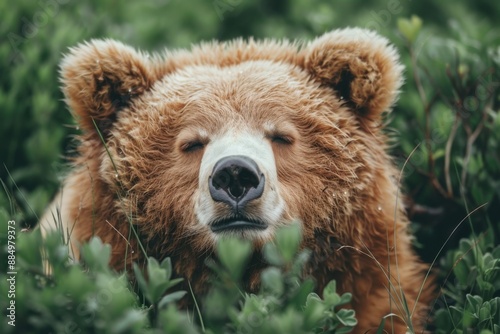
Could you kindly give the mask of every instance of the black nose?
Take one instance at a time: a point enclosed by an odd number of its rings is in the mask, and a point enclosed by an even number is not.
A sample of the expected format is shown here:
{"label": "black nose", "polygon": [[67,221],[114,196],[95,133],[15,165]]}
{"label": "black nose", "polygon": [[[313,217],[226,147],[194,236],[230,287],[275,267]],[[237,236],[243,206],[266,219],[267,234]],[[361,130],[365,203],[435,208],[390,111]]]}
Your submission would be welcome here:
{"label": "black nose", "polygon": [[229,205],[237,211],[245,206],[250,201],[259,198],[262,194],[264,189],[265,181],[264,175],[260,171],[254,160],[244,156],[228,156],[218,161],[215,165],[212,174],[209,178],[209,191],[214,201],[223,202]]}

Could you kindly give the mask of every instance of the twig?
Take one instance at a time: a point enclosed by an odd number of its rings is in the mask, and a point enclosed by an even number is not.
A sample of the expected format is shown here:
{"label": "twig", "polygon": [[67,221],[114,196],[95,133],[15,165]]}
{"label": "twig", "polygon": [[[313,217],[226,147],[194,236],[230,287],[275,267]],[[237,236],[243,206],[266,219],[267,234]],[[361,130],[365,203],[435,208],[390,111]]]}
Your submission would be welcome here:
{"label": "twig", "polygon": [[431,107],[434,103],[436,101],[437,95],[436,93],[425,107],[424,111],[425,115],[425,135],[426,147],[428,155],[428,167],[430,175],[434,176],[435,162],[432,152],[431,138],[430,123],[430,113]]}
{"label": "twig", "polygon": [[446,143],[445,150],[445,162],[444,171],[448,195],[451,199],[453,196],[453,191],[451,182],[450,171],[451,149],[458,129],[459,123],[459,116],[456,115],[455,118],[454,123],[447,141]]}
{"label": "twig", "polygon": [[423,85],[422,85],[420,76],[418,72],[417,61],[416,56],[414,50],[412,46],[410,46],[409,49],[411,62],[412,64],[413,74],[415,83],[420,96],[420,98],[424,105],[426,105],[427,98],[426,97],[425,90],[423,89]]}
{"label": "twig", "polygon": [[478,137],[484,127],[485,122],[487,118],[487,114],[485,110],[483,110],[482,117],[474,132],[470,133],[470,129],[471,128],[467,127],[467,133],[468,135],[466,149],[461,177],[461,181],[462,185],[465,185],[467,174],[467,169],[470,159],[472,152],[473,145],[475,141]]}
{"label": "twig", "polygon": [[424,89],[422,83],[420,75],[418,72],[417,59],[413,48],[410,45],[409,49],[413,72],[414,80],[422,103],[425,109],[425,136],[426,146],[428,153],[428,157],[429,165],[428,163],[429,175],[430,181],[434,188],[445,198],[449,198],[449,194],[442,186],[436,176],[434,171],[435,167],[435,162],[434,158],[432,154],[430,132],[430,111],[431,107],[434,103],[441,92],[434,94],[431,100],[427,102],[427,97]]}

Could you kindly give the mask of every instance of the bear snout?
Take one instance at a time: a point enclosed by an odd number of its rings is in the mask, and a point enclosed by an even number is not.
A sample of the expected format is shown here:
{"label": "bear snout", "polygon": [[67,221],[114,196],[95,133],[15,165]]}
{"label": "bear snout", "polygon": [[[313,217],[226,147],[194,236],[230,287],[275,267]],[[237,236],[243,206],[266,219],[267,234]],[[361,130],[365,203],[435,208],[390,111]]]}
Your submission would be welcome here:
{"label": "bear snout", "polygon": [[244,213],[248,203],[261,197],[264,191],[265,181],[265,177],[254,160],[246,156],[240,155],[233,155],[220,159],[215,165],[212,173],[208,181],[211,198],[216,202],[220,202],[224,203],[230,208],[231,212],[230,218],[218,219],[210,225],[213,232],[219,232],[229,230],[262,230],[267,228],[267,224],[259,220],[247,218]]}
{"label": "bear snout", "polygon": [[255,161],[247,156],[235,156],[226,157],[219,160],[215,165],[212,174],[209,178],[209,189],[212,199],[217,202],[222,202],[230,206],[234,214],[239,214],[241,210],[251,201],[261,197],[264,190],[265,182],[265,178],[263,173],[261,173]]}
{"label": "bear snout", "polygon": [[243,231],[250,230],[254,231],[273,230],[268,228],[276,225],[282,220],[284,211],[284,203],[278,191],[279,185],[273,151],[269,142],[260,134],[245,132],[228,131],[212,138],[210,142],[206,147],[201,161],[199,177],[199,187],[194,198],[196,216],[200,224],[208,227],[215,233],[226,231]]}

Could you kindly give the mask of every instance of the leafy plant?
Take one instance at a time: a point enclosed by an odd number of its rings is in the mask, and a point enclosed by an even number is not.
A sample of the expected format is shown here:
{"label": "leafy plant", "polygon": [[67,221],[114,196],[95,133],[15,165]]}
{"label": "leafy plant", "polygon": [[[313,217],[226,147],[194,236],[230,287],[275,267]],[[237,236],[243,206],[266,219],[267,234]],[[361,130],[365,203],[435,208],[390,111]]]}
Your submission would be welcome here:
{"label": "leafy plant", "polygon": [[437,329],[436,333],[467,333],[473,329],[479,333],[500,333],[500,246],[492,247],[494,243],[486,237],[492,233],[485,233],[482,238],[462,239],[457,250],[449,251],[442,261],[442,266],[449,274],[446,278],[446,284],[443,289],[444,297],[437,302],[443,307],[437,310],[435,317]]}
{"label": "leafy plant", "polygon": [[301,280],[302,270],[308,259],[310,253],[306,250],[298,252],[301,236],[300,228],[297,223],[280,230],[277,234],[275,243],[266,244],[263,251],[264,257],[270,265],[261,273],[261,286],[259,294],[247,294],[241,291],[238,283],[234,279],[239,279],[242,273],[243,266],[235,266],[236,263],[245,263],[251,254],[250,245],[237,239],[224,239],[219,243],[218,252],[222,265],[210,264],[219,278],[205,301],[206,309],[206,323],[215,328],[214,332],[239,333],[348,333],[357,324],[354,311],[340,308],[351,301],[351,294],[347,293],[341,296],[337,294],[335,281],[330,282],[323,291],[323,299],[314,293],[314,282],[310,279]]}
{"label": "leafy plant", "polygon": [[[186,291],[168,292],[183,279],[172,279],[172,269],[170,259],[164,259],[160,264],[155,258],[148,258],[145,273],[134,264],[134,274],[139,290],[135,290],[125,274],[116,273],[108,267],[111,248],[95,237],[81,247],[82,263],[76,263],[68,257],[68,248],[58,232],[51,233],[43,240],[39,229],[28,233],[18,231],[16,254],[16,297],[16,319],[15,328],[4,321],[0,326],[1,333],[42,332],[64,333],[69,332],[144,333],[174,332],[179,333],[273,333],[277,332],[298,333],[347,333],[357,324],[354,311],[340,308],[351,301],[351,294],[338,295],[334,280],[324,289],[322,298],[313,292],[314,284],[310,279],[301,279],[301,273],[308,257],[308,251],[299,252],[300,230],[298,223],[277,232],[277,243],[266,245],[264,252],[265,258],[273,264],[262,272],[262,285],[259,294],[245,294],[240,290],[243,265],[251,254],[252,249],[248,243],[238,239],[222,239],[218,245],[218,254],[221,260],[220,264],[211,263],[217,278],[204,302],[204,307],[196,317],[178,308],[175,303],[185,296]],[[0,294],[7,296],[10,283],[1,273]],[[4,246],[7,240],[6,225],[2,225],[0,240]],[[3,298],[0,305],[3,309],[7,309],[9,300]],[[2,247],[0,256],[6,256],[9,249]],[[2,219],[9,218],[5,211],[1,211]],[[141,299],[137,293],[146,298]]]}

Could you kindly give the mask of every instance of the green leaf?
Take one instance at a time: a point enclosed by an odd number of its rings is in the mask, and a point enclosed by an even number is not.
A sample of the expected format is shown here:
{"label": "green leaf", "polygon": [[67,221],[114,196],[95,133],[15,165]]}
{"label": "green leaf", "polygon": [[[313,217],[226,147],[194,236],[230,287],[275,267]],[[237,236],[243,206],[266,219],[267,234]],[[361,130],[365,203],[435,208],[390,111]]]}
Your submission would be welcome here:
{"label": "green leaf", "polygon": [[140,289],[144,294],[149,301],[150,299],[148,289],[148,285],[145,278],[144,277],[141,270],[137,264],[135,263],[133,263],[133,267],[135,278],[138,284]]}
{"label": "green leaf", "polygon": [[145,326],[147,322],[146,315],[145,313],[135,309],[129,309],[124,312],[122,317],[117,319],[116,322],[110,324],[110,333],[128,333],[136,331],[141,331]]}
{"label": "green leaf", "polygon": [[336,316],[340,323],[344,325],[344,326],[353,327],[357,325],[357,321],[355,317],[355,311],[351,309],[340,309],[336,314]]}
{"label": "green leaf", "polygon": [[164,269],[165,271],[167,281],[168,280],[170,280],[172,273],[172,268],[171,259],[168,257],[161,262],[160,267]]}
{"label": "green leaf", "polygon": [[337,305],[338,306],[344,305],[350,303],[352,299],[352,294],[348,292],[346,292],[341,296],[341,300],[340,301]]}
{"label": "green leaf", "polygon": [[159,309],[165,308],[168,304],[175,302],[176,302],[182,298],[188,292],[184,291],[178,291],[166,295],[159,301],[158,306]]}
{"label": "green leaf", "polygon": [[166,309],[162,309],[158,317],[160,327],[163,333],[172,333],[195,334],[200,334],[196,327],[187,317],[185,312],[179,312],[173,304],[170,304]]}
{"label": "green leaf", "polygon": [[312,293],[308,296],[304,310],[304,325],[306,329],[310,330],[316,328],[321,327],[324,320],[325,316],[326,307],[321,299],[316,295],[316,294]]}
{"label": "green leaf", "polygon": [[250,256],[252,251],[252,247],[251,243],[247,240],[243,240],[229,237],[220,239],[217,246],[217,253],[220,260],[222,264],[229,273],[234,280],[238,281],[242,274],[243,269],[245,266]]}
{"label": "green leaf", "polygon": [[337,294],[336,289],[336,282],[333,280],[327,284],[323,291],[323,297],[326,305],[330,308],[336,307],[341,301],[341,297]]}
{"label": "green leaf", "polygon": [[167,290],[168,289],[178,284],[184,280],[184,278],[178,278],[170,280],[169,281],[167,286]]}
{"label": "green leaf", "polygon": [[[34,231],[26,234],[22,233],[17,228],[16,232],[19,235],[16,250],[18,257],[17,262],[18,260],[19,265],[24,265],[25,267],[29,267],[43,269],[42,258],[42,253],[39,251],[34,251],[42,248],[46,248],[51,247],[45,245],[42,238],[40,228]],[[1,225],[6,228],[5,235],[5,239],[7,236],[7,226],[6,222],[10,219],[6,219]],[[5,241],[3,245],[7,245],[7,241]],[[57,234],[55,231],[50,234]],[[5,266],[7,263],[5,260]]]}
{"label": "green leaf", "polygon": [[271,267],[264,270],[261,275],[262,282],[263,288],[268,290],[274,295],[281,296],[284,291],[284,287],[283,276],[280,269],[273,267]]}
{"label": "green leaf", "polygon": [[422,21],[418,16],[412,15],[411,19],[399,18],[397,22],[398,29],[403,36],[411,43],[413,43],[418,35],[420,31],[422,25]]}
{"label": "green leaf", "polygon": [[478,313],[480,321],[489,320],[492,314],[491,313],[491,305],[488,303],[484,303],[480,308]]}
{"label": "green leaf", "polygon": [[486,300],[492,298],[495,292],[495,288],[493,284],[489,282],[485,281],[481,279],[480,281],[478,278],[478,284],[480,291],[480,295]]}
{"label": "green leaf", "polygon": [[483,299],[479,296],[474,296],[470,294],[467,294],[466,297],[467,302],[470,306],[470,309],[468,306],[468,309],[474,312],[478,310],[480,306],[483,303]]}
{"label": "green leaf", "polygon": [[[435,314],[435,319],[434,324],[435,322],[436,327],[443,331],[447,334],[451,332],[451,331],[454,327],[449,311],[445,309],[438,309]],[[382,334],[383,332],[383,324],[385,324],[385,318],[383,318],[383,322],[377,331],[377,334]]]}
{"label": "green leaf", "polygon": [[284,227],[277,231],[276,236],[276,244],[281,255],[286,263],[290,263],[293,259],[297,253],[301,240],[302,236],[300,224],[297,222],[291,223],[291,225]]}
{"label": "green leaf", "polygon": [[314,291],[314,281],[310,278],[306,278],[295,292],[294,296],[290,298],[290,304],[294,305],[297,309],[301,309],[305,304],[307,300],[308,295]]}
{"label": "green leaf", "polygon": [[150,257],[149,256],[147,265],[148,281],[150,285],[155,286],[159,285],[167,281],[167,275],[166,270],[160,267],[160,265],[156,259],[152,257]]}
{"label": "green leaf", "polygon": [[311,256],[311,251],[307,249],[303,249],[305,250],[300,251],[296,257],[292,265],[291,274],[298,276],[300,276],[301,275],[304,268],[309,260]]}
{"label": "green leaf", "polygon": [[87,265],[91,268],[99,272],[104,272],[109,271],[109,262],[111,254],[111,246],[107,244],[103,244],[99,237],[92,237],[92,239],[86,244],[81,247],[81,255]]}
{"label": "green leaf", "polygon": [[453,271],[456,277],[462,286],[463,286],[467,285],[468,281],[469,269],[467,265],[464,261],[460,259],[462,255],[462,254],[457,252],[455,261],[456,260],[458,260],[453,268]]}
{"label": "green leaf", "polygon": [[378,328],[377,329],[376,334],[381,334],[385,333],[384,326],[385,328],[386,317],[383,317],[381,320],[381,321]]}
{"label": "green leaf", "polygon": [[263,250],[263,254],[266,261],[270,264],[276,266],[282,266],[284,262],[280,253],[276,245],[271,243],[268,243],[264,245]]}

